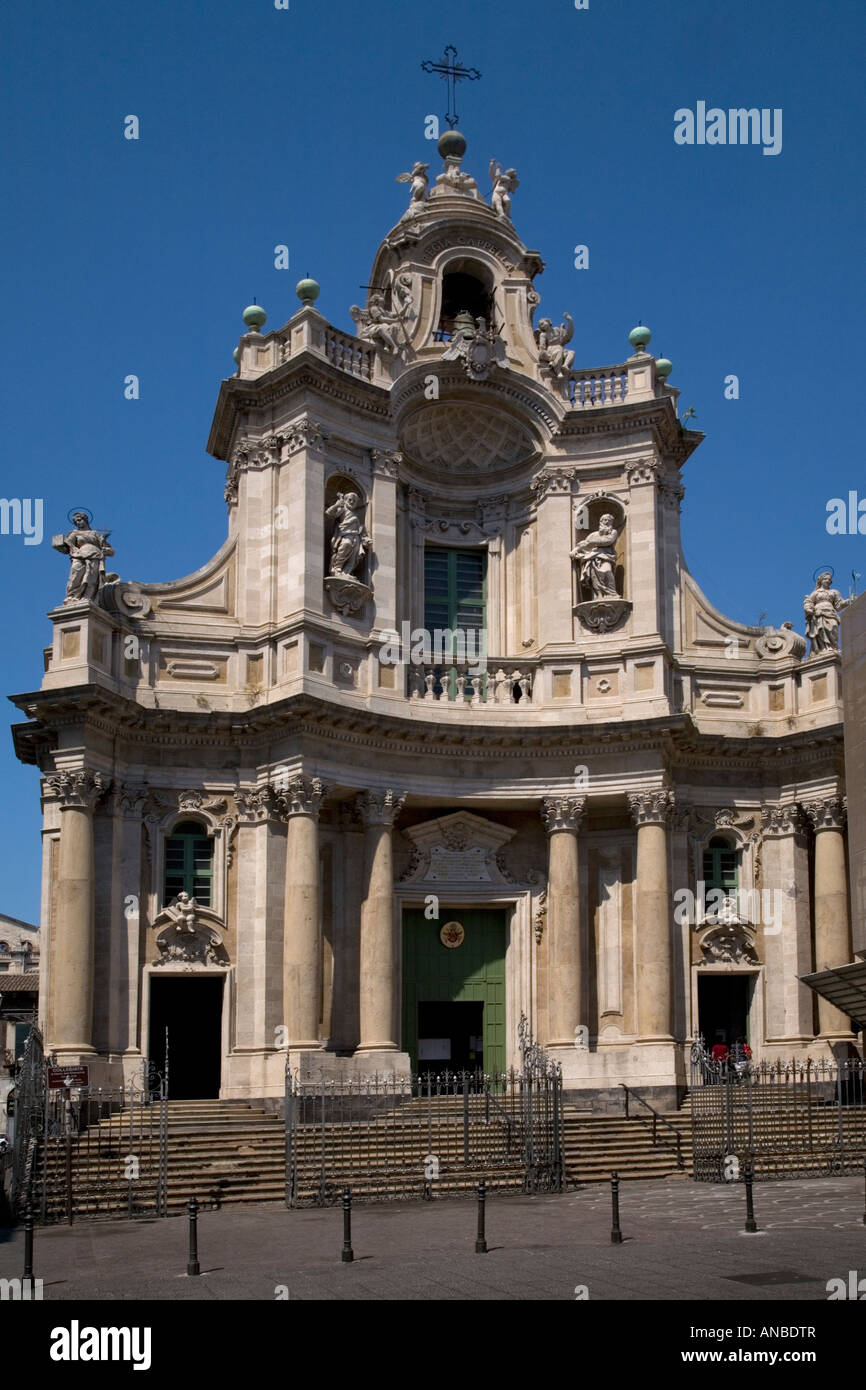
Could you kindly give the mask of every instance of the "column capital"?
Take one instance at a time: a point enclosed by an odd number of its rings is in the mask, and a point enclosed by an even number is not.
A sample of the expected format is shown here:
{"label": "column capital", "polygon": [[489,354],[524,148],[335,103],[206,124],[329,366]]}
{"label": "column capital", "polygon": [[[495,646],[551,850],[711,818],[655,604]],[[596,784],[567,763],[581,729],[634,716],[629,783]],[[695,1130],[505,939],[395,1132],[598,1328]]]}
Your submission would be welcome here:
{"label": "column capital", "polygon": [[365,791],[359,794],[355,802],[365,827],[378,825],[392,827],[406,800],[406,795],[390,789],[380,791]]}
{"label": "column capital", "polygon": [[761,808],[761,825],[762,833],[765,838],[777,838],[794,834],[801,830],[803,819],[800,806],[796,802],[780,806],[766,806]]}
{"label": "column capital", "polygon": [[403,462],[405,456],[399,451],[385,451],[374,449],[371,452],[374,476],[392,480],[397,478],[399,469]]}
{"label": "column capital", "polygon": [[832,796],[808,802],[801,803],[801,809],[815,832],[828,829],[841,830],[844,826],[847,813],[847,798],[836,796]]}
{"label": "column capital", "polygon": [[629,809],[633,820],[638,827],[650,824],[667,824],[675,807],[674,792],[669,788],[659,788],[628,794]]}
{"label": "column capital", "polygon": [[147,803],[150,794],[149,787],[145,784],[136,784],[124,782],[119,783],[115,782],[111,785],[110,797],[111,809],[114,814],[137,819],[141,817]]}
{"label": "column capital", "polygon": [[62,770],[45,777],[44,784],[45,795],[59,801],[61,810],[72,809],[84,809],[92,811],[98,802],[111,788],[111,780],[99,772],[92,772],[86,769]]}
{"label": "column capital", "polygon": [[307,816],[317,819],[321,802],[326,794],[327,788],[320,779],[300,775],[290,779],[275,789],[279,816],[283,819],[287,820],[295,816]]}
{"label": "column capital", "polygon": [[584,816],[586,805],[586,798],[576,796],[547,797],[542,801],[541,814],[548,834],[560,830],[575,831],[579,829]]}
{"label": "column capital", "polygon": [[282,808],[281,791],[270,783],[262,787],[246,788],[237,788],[235,795],[238,811],[238,819],[240,824],[256,824],[285,818]]}

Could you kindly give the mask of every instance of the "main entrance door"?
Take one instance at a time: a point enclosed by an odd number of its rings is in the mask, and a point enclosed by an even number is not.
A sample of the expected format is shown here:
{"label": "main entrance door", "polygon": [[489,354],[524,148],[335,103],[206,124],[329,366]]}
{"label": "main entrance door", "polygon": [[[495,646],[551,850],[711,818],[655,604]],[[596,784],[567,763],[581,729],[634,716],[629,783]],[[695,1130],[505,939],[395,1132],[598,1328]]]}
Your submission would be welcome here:
{"label": "main entrance door", "polygon": [[166,1033],[168,1042],[169,1099],[209,1099],[218,1097],[221,1077],[221,1054],[222,1010],[224,978],[212,976],[151,978],[150,998],[149,1059],[164,1075],[166,1062]]}
{"label": "main entrance door", "polygon": [[709,1050],[720,1041],[730,1046],[740,1040],[749,1042],[748,1023],[749,1009],[756,976],[748,974],[717,974],[698,977],[699,1029]]}
{"label": "main entrance door", "polygon": [[403,917],[403,1045],[416,1069],[435,1072],[480,1068],[489,1073],[505,1070],[505,964],[506,926],[504,909],[451,909],[440,906],[438,922],[426,919],[423,910],[405,910]]}

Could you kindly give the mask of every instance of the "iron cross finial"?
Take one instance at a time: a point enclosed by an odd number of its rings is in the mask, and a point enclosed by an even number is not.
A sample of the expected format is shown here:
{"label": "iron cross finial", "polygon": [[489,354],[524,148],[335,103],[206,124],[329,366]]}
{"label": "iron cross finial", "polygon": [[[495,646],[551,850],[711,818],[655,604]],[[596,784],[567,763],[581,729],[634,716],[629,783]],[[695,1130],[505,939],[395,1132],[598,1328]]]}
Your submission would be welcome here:
{"label": "iron cross finial", "polygon": [[438,74],[449,83],[448,110],[445,118],[451,130],[456,126],[458,119],[456,108],[456,83],[461,79],[478,80],[482,75],[476,68],[467,68],[458,64],[456,47],[449,45],[445,49],[443,59],[438,62],[427,60],[420,65],[425,72]]}

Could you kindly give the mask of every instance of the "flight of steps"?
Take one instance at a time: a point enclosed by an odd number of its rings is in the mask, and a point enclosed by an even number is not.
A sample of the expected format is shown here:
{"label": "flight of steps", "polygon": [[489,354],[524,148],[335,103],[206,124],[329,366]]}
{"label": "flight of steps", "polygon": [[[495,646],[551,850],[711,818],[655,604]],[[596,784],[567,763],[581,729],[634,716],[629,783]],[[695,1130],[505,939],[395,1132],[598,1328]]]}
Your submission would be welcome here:
{"label": "flight of steps", "polygon": [[663,1117],[680,1135],[684,1168],[678,1167],[676,1140],[667,1128],[659,1122],[657,1129],[658,1143],[653,1146],[651,1126],[633,1117],[593,1115],[566,1104],[564,1108],[564,1162],[569,1185],[608,1181],[612,1171],[616,1171],[621,1179],[640,1179],[691,1176],[691,1120],[689,1111],[685,1109]]}

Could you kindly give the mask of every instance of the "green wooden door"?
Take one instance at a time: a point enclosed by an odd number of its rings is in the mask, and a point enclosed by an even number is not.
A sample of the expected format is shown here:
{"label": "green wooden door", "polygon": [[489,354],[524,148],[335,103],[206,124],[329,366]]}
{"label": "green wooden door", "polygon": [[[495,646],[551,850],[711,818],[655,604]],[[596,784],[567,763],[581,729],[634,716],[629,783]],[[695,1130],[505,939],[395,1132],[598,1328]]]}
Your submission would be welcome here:
{"label": "green wooden door", "polygon": [[[440,906],[438,921],[426,920],[423,910],[405,910],[403,916],[403,1048],[410,1053],[413,1068],[418,1068],[418,1007],[420,1003],[445,1002],[480,1002],[483,1006],[483,1067],[485,1072],[503,1071],[505,1067],[505,971],[506,925],[504,909],[451,909]],[[460,922],[466,933],[461,945],[452,948],[444,945],[440,936],[441,928],[450,921]]]}

